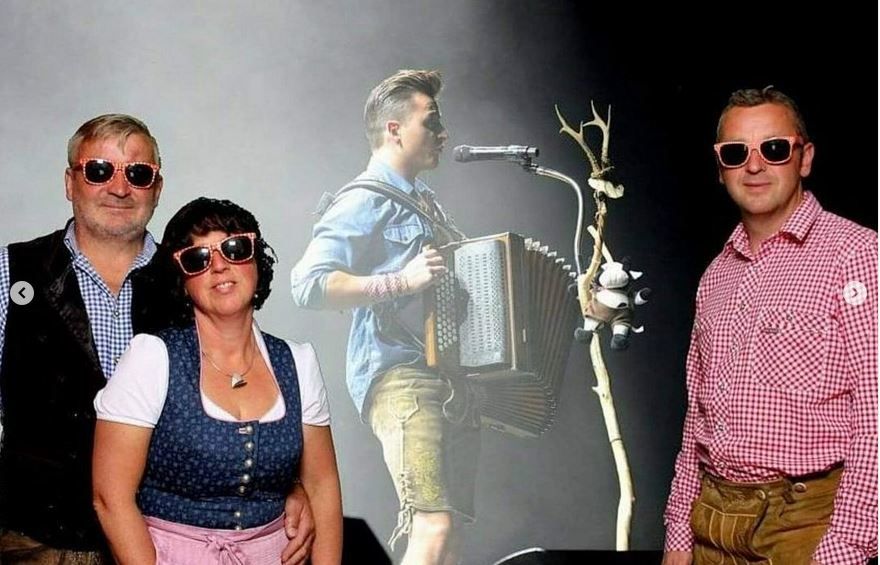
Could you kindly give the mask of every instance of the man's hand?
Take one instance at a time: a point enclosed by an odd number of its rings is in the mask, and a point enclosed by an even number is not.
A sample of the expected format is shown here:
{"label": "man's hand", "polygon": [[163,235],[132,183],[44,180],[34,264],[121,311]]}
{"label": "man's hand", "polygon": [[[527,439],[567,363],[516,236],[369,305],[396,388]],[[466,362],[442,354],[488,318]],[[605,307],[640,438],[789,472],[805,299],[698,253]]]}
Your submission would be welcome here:
{"label": "man's hand", "polygon": [[281,557],[283,565],[298,565],[306,563],[311,551],[311,547],[315,537],[315,525],[307,493],[301,484],[297,483],[285,500],[285,510],[284,527],[289,541],[282,553]]}
{"label": "man's hand", "polygon": [[429,245],[425,245],[420,254],[415,257],[404,267],[400,273],[406,279],[409,289],[409,293],[415,294],[422,291],[436,282],[443,275],[447,272],[443,257],[440,252]]}
{"label": "man's hand", "polygon": [[690,565],[693,559],[691,551],[669,551],[664,553],[664,556],[662,561],[662,565]]}

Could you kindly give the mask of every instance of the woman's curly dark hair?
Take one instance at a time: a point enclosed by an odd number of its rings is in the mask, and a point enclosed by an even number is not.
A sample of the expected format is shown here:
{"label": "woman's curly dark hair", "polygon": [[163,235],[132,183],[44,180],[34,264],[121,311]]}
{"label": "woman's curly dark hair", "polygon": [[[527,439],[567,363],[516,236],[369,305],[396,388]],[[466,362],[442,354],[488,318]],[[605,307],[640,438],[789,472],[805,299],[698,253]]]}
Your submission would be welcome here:
{"label": "woman's curly dark hair", "polygon": [[252,302],[254,309],[259,309],[270,294],[270,285],[273,278],[273,266],[277,261],[274,251],[262,237],[258,222],[253,214],[231,201],[200,197],[184,205],[168,222],[162,240],[149,266],[154,283],[161,287],[161,291],[156,294],[168,296],[168,302],[160,307],[166,309],[171,325],[188,326],[194,322],[193,305],[184,290],[185,277],[173,256],[174,252],[192,245],[194,236],[201,236],[213,231],[220,231],[228,234],[252,232],[256,234],[255,243],[255,258],[258,276],[256,291]]}

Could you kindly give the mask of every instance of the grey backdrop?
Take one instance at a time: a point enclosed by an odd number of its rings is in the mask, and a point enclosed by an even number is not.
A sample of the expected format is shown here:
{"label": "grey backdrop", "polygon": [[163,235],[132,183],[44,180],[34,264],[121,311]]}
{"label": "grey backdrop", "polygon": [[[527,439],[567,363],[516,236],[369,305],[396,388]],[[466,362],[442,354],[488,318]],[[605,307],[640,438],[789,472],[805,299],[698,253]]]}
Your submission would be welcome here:
{"label": "grey backdrop", "polygon": [[[662,513],[683,417],[683,364],[691,318],[691,302],[700,273],[734,225],[736,214],[716,181],[711,151],[716,117],[732,88],[775,84],[800,100],[819,149],[813,185],[824,205],[876,228],[876,29],[862,37],[848,28],[860,18],[876,22],[876,5],[859,14],[822,14],[793,22],[789,14],[762,14],[760,30],[703,16],[704,25],[684,25],[700,14],[640,13],[638,22],[599,12],[591,2],[355,2],[52,2],[6,1],[0,7],[0,243],[32,238],[61,226],[71,213],[62,185],[67,139],[82,122],[104,112],[126,112],[146,120],[161,145],[165,190],[150,229],[159,237],[168,218],[184,203],[199,195],[230,198],[254,212],[279,256],[274,291],[258,318],[266,331],[316,344],[330,396],[346,515],[364,517],[381,539],[393,529],[397,504],[375,440],[358,419],[344,385],[344,351],[349,319],[345,313],[301,311],[292,306],[287,289],[289,271],[308,243],[314,205],[322,191],[336,189],[362,169],[369,157],[360,119],[365,96],[376,82],[400,68],[440,68],[446,80],[441,102],[452,145],[531,144],[541,148],[541,162],[583,180],[587,164],[572,141],[559,135],[552,104],[559,103],[571,123],[588,117],[589,99],[614,106],[611,153],[628,194],[611,206],[608,234],[613,253],[630,255],[658,295],[641,313],[647,329],[624,355],[607,355],[624,440],[629,452],[637,497],[631,539],[635,549],[658,549],[663,541]],[[617,480],[584,351],[576,348],[571,355],[556,427],[539,441],[485,433],[477,500],[478,522],[467,531],[466,563],[489,563],[522,547],[613,548]],[[538,237],[570,257],[575,203],[567,188],[501,163],[452,164],[449,151],[440,167],[424,177],[464,229],[475,236],[511,230]],[[832,64],[816,70],[813,53],[864,61],[865,73],[845,74]]]}

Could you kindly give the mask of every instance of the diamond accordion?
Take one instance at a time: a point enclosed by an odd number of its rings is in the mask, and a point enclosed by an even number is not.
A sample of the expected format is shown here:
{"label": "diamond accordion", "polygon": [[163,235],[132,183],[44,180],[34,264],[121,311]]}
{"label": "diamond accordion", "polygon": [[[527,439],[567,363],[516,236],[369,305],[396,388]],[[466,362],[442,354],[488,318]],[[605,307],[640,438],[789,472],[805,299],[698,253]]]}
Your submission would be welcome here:
{"label": "diamond accordion", "polygon": [[512,233],[463,240],[441,248],[449,271],[425,296],[425,341],[427,364],[446,374],[465,377],[475,384],[483,425],[518,436],[537,437],[550,428],[555,420],[561,384],[579,315],[576,300],[567,290],[577,276],[566,262],[537,242]]}

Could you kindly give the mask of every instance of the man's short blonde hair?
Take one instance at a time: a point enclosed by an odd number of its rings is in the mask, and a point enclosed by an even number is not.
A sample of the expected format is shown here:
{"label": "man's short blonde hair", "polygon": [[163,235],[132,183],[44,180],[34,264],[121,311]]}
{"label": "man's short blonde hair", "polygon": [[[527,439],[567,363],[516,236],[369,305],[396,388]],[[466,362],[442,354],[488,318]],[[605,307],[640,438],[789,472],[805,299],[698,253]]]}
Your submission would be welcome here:
{"label": "man's short blonde hair", "polygon": [[118,138],[122,144],[130,135],[137,134],[146,137],[152,146],[154,163],[161,165],[161,161],[158,144],[146,125],[138,119],[126,114],[106,114],[94,118],[82,124],[68,142],[68,163],[71,167],[75,165],[81,145],[85,141],[96,139]]}

